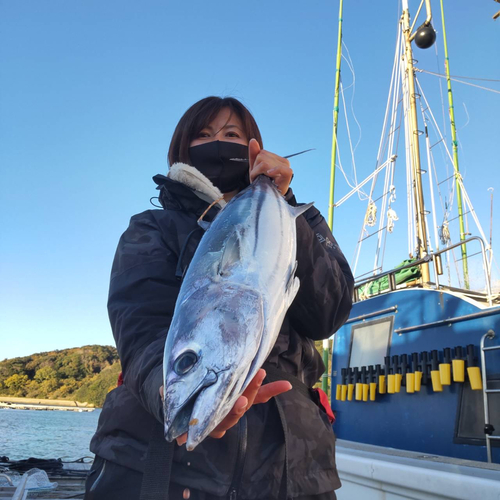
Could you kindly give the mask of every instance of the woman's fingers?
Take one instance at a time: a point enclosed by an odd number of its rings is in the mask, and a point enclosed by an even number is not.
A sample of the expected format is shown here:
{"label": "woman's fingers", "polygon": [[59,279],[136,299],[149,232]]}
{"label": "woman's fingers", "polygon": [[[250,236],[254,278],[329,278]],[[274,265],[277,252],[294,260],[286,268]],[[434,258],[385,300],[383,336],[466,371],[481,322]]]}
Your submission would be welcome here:
{"label": "woman's fingers", "polygon": [[236,425],[245,412],[254,404],[266,403],[273,397],[288,391],[292,389],[292,385],[287,381],[277,381],[262,385],[262,383],[266,375],[265,370],[260,369],[243,394],[237,401],[229,414],[224,419],[214,430],[210,435],[211,437],[218,438],[222,437],[228,429]]}
{"label": "woman's fingers", "polygon": [[261,368],[254,377],[245,390],[243,394],[248,400],[248,404],[247,409],[253,405],[258,392],[261,388],[264,379],[266,375],[265,370]]}
{"label": "woman's fingers", "polygon": [[278,383],[268,384],[273,387],[268,388],[261,393],[264,387],[262,383],[266,375],[265,370],[260,369],[233,407],[229,413],[210,435],[211,437],[218,438],[223,436],[227,430],[237,424],[240,419],[244,414],[253,404],[266,402],[274,396],[288,390],[292,387],[288,382],[284,382],[285,386]]}
{"label": "woman's fingers", "polygon": [[280,381],[272,382],[262,385],[262,383],[266,375],[265,369],[260,369],[257,374],[247,388],[243,394],[249,399],[248,409],[254,404],[258,404],[268,402],[273,397],[292,389],[290,382],[284,380]]}
{"label": "woman's fingers", "polygon": [[[264,369],[260,369],[250,383],[243,393],[238,399],[231,410],[222,421],[209,435],[213,438],[222,438],[225,434],[227,430],[236,425],[245,412],[254,404],[266,403],[273,397],[288,391],[293,387],[288,381],[277,381],[262,385],[266,373]],[[187,439],[187,432],[176,438],[176,442],[180,446],[186,443]],[[161,396],[163,401],[163,385],[159,390]]]}
{"label": "woman's fingers", "polygon": [[219,439],[223,437],[226,433],[226,430],[220,431],[215,430],[210,433],[210,437],[217,439]]}
{"label": "woman's fingers", "polygon": [[235,425],[243,415],[253,404],[259,390],[266,375],[264,370],[260,369],[243,393],[238,399],[232,409],[219,425],[214,430],[209,436],[218,438],[221,432],[220,438],[229,429]]}
{"label": "woman's fingers", "polygon": [[188,434],[186,433],[185,433],[180,436],[176,438],[177,445],[180,446],[186,443],[187,442],[187,438]]}
{"label": "woman's fingers", "polygon": [[250,180],[252,182],[259,175],[263,174],[273,179],[278,188],[282,194],[286,194],[293,176],[293,172],[291,168],[288,160],[265,150],[261,150],[254,158],[251,155]]}
{"label": "woman's fingers", "polygon": [[273,397],[277,396],[292,389],[292,385],[287,381],[283,380],[269,383],[264,385],[260,388],[254,401],[254,404],[266,403]]}
{"label": "woman's fingers", "polygon": [[252,171],[257,156],[261,150],[260,146],[257,140],[255,139],[251,139],[248,146],[249,148],[249,159],[250,173]]}
{"label": "woman's fingers", "polygon": [[286,159],[264,150],[261,150],[257,157],[256,157],[250,172],[250,176],[252,180],[256,177],[261,174],[272,176],[278,173],[291,176],[293,173],[290,167],[290,162]]}
{"label": "woman's fingers", "polygon": [[230,412],[226,416],[222,421],[210,434],[211,437],[216,438],[221,438],[225,433],[229,429],[238,423],[239,420],[243,415],[248,408],[248,399],[244,396],[240,396]]}

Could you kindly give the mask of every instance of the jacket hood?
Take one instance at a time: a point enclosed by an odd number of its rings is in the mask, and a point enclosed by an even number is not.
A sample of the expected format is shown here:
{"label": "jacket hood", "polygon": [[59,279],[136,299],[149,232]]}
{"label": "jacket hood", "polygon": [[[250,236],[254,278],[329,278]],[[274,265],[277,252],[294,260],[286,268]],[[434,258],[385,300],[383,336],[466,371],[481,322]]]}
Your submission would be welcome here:
{"label": "jacket hood", "polygon": [[226,204],[222,194],[218,188],[213,185],[211,181],[195,168],[183,163],[175,163],[169,170],[167,176],[160,174],[154,175],[153,180],[157,185],[157,189],[160,191],[159,198],[160,203],[164,209],[183,210],[200,215],[205,211],[208,205],[214,203],[214,207],[217,211],[223,208]]}

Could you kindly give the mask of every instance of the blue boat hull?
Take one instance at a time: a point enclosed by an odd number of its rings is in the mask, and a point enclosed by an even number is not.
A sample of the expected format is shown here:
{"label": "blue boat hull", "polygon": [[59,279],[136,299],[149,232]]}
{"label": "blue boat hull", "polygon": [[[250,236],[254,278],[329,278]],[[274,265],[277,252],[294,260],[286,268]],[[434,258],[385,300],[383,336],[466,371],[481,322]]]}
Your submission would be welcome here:
{"label": "blue boat hull", "polygon": [[[416,288],[389,292],[354,304],[349,321],[335,335],[332,365],[332,407],[336,414],[334,429],[338,437],[345,440],[430,454],[480,461],[487,461],[485,439],[469,438],[459,431],[463,423],[460,419],[465,418],[463,397],[480,399],[482,404],[482,391],[477,391],[471,396],[467,371],[464,384],[453,382],[448,386],[443,386],[442,392],[434,392],[430,380],[419,392],[407,393],[404,385],[397,394],[376,394],[376,401],[340,401],[335,399],[335,386],[342,383],[341,369],[349,367],[350,357],[355,355],[359,361],[364,355],[371,356],[369,352],[363,353],[363,349],[372,350],[369,328],[359,335],[353,348],[353,332],[361,325],[393,317],[385,355],[390,356],[426,352],[459,346],[474,345],[476,357],[479,363],[481,338],[490,329],[500,333],[500,307],[480,307],[464,297],[450,292]],[[500,379],[500,350],[487,353],[486,363],[488,379]],[[477,424],[484,428],[484,412],[477,411],[473,416]],[[492,446],[492,461],[500,464],[500,448]],[[384,364],[383,354],[373,361],[373,354],[369,364]],[[499,416],[489,413],[493,424],[497,419],[497,436],[500,429]],[[424,325],[414,331],[410,327]],[[409,329],[399,334],[395,332],[402,329]],[[451,318],[452,323],[441,323]],[[498,338],[492,342],[498,346]],[[471,419],[470,410],[467,419]],[[368,315],[366,319],[359,318]]]}

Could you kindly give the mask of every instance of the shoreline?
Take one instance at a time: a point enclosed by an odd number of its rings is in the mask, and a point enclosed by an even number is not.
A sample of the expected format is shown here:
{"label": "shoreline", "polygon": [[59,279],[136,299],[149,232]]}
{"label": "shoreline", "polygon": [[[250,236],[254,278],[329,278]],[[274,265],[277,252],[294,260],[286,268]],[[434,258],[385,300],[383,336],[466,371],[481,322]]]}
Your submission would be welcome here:
{"label": "shoreline", "polygon": [[0,409],[36,410],[41,411],[63,411],[86,412],[91,412],[95,410],[95,406],[88,403],[69,400],[54,400],[34,398],[8,397],[0,396]]}
{"label": "shoreline", "polygon": [[72,407],[56,406],[34,405],[7,404],[6,404],[0,403],[0,409],[10,410],[25,410],[48,411],[61,411],[84,412],[91,412],[95,410],[95,408],[80,408]]}

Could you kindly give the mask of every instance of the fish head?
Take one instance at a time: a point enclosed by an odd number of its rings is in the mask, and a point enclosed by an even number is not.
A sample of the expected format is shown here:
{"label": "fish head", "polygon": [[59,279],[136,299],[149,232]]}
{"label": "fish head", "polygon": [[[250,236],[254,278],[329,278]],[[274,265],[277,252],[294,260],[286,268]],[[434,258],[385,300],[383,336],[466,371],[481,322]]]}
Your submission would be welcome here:
{"label": "fish head", "polygon": [[169,442],[188,431],[188,448],[192,449],[208,435],[224,418],[248,383],[253,361],[260,345],[264,328],[263,300],[259,292],[247,286],[236,283],[217,281],[198,288],[178,305],[167,338],[164,357],[164,401],[165,437]]}

